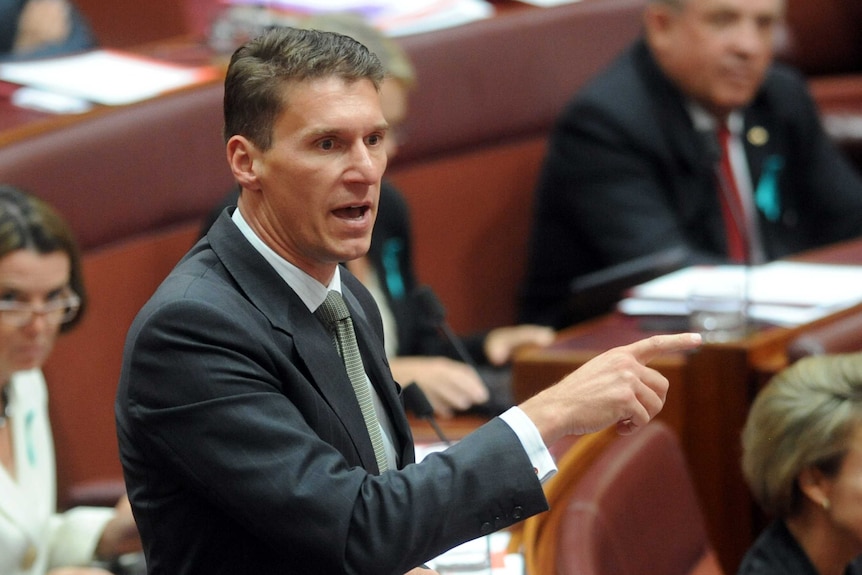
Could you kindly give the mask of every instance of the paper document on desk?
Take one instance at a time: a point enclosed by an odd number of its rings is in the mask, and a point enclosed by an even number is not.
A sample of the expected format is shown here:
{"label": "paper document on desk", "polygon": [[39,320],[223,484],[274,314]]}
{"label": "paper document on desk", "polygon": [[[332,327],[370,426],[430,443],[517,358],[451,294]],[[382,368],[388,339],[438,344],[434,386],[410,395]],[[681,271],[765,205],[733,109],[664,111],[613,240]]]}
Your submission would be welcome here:
{"label": "paper document on desk", "polygon": [[462,544],[428,562],[427,566],[442,574],[475,575],[524,575],[525,571],[524,558],[520,553],[507,553],[507,548],[512,535],[509,531],[503,530]]}
{"label": "paper document on desk", "polygon": [[582,0],[519,0],[520,2],[531,5],[539,7],[551,7],[580,2]]}
{"label": "paper document on desk", "polygon": [[686,301],[696,286],[711,283],[716,285],[733,282],[746,284],[750,318],[783,326],[801,325],[862,302],[862,266],[852,266],[779,261],[747,268],[743,266],[696,266],[685,268],[632,288],[628,297],[619,302],[618,309],[623,313],[631,315],[686,315],[688,311]]}
{"label": "paper document on desk", "polygon": [[396,37],[422,33],[456,26],[491,17],[495,11],[493,5],[483,0],[226,0],[226,4],[236,6],[252,5],[288,13],[305,14],[314,14],[338,11],[347,11],[360,13],[373,25],[389,36]]}
{"label": "paper document on desk", "polygon": [[83,54],[22,62],[0,64],[0,79],[8,82],[106,105],[124,105],[154,97],[167,92],[206,81],[217,77],[217,70],[211,66],[189,67],[176,65],[115,50],[97,50]]}

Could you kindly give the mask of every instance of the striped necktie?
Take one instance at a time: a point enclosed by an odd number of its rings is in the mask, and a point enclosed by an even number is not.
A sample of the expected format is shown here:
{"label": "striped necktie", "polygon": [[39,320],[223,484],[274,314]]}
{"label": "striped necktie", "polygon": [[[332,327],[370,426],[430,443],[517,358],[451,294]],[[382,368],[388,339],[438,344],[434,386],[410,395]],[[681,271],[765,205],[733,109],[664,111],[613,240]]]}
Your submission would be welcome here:
{"label": "striped necktie", "polygon": [[717,133],[718,140],[721,147],[720,178],[720,197],[727,238],[728,257],[734,262],[743,263],[748,262],[749,246],[745,211],[730,160],[730,141],[731,133],[725,124],[720,124]]}
{"label": "striped necktie", "polygon": [[314,313],[332,333],[334,342],[344,362],[346,370],[355,392],[374,450],[380,474],[389,469],[385,453],[380,425],[373,405],[370,387],[364,368],[355,335],[353,323],[348,309],[341,295],[336,290],[330,290],[324,302]]}

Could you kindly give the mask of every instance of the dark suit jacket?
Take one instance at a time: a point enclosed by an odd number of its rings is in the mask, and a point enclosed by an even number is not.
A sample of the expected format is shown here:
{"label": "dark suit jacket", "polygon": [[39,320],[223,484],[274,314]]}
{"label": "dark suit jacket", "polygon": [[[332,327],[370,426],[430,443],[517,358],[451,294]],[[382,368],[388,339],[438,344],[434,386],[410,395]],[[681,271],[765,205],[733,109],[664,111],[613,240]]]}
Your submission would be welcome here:
{"label": "dark suit jacket", "polygon": [[[398,356],[428,356],[443,355],[456,359],[460,359],[449,344],[441,336],[435,319],[431,317],[417,300],[416,291],[419,285],[412,259],[413,254],[411,217],[407,203],[400,191],[385,179],[381,185],[380,200],[370,248],[367,257],[379,276],[381,288],[394,317],[398,336]],[[201,227],[202,238],[224,209],[236,205],[239,197],[238,188],[234,187],[207,216]],[[481,364],[488,363],[484,353],[484,339],[488,333],[482,332],[462,338],[474,361]]]}
{"label": "dark suit jacket", "polygon": [[[536,193],[528,271],[523,292],[520,320],[556,324],[558,307],[565,300],[570,282],[584,274],[677,246],[684,246],[687,256],[684,263],[713,263],[726,261],[725,235],[713,169],[716,158],[715,150],[694,129],[682,95],[659,69],[642,40],[637,42],[572,100],[556,124]],[[766,257],[772,259],[862,234],[862,180],[822,131],[815,106],[799,73],[777,64],[771,68],[759,93],[744,112],[744,136],[753,128],[764,128],[767,140],[745,139],[745,149],[755,189],[769,166],[779,166],[776,194],[778,213],[758,213]]]}
{"label": "dark suit jacket", "polygon": [[[736,575],[817,575],[817,571],[803,549],[791,533],[783,520],[775,520],[760,534],[755,542],[747,552],[738,570]],[[848,566],[843,575],[862,575],[862,563],[858,560]]]}
{"label": "dark suit jacket", "polygon": [[232,223],[226,211],[209,232],[178,265],[137,316],[128,334],[116,406],[120,453],[129,494],[144,544],[150,574],[321,574],[350,573],[401,574],[457,543],[506,526],[547,507],[542,490],[514,433],[500,420],[493,421],[439,457],[414,466],[411,435],[383,352],[381,319],[369,293],[343,268],[343,291],[354,321],[366,370],[393,423],[401,470],[377,476],[373,451],[350,383],[328,332]]}

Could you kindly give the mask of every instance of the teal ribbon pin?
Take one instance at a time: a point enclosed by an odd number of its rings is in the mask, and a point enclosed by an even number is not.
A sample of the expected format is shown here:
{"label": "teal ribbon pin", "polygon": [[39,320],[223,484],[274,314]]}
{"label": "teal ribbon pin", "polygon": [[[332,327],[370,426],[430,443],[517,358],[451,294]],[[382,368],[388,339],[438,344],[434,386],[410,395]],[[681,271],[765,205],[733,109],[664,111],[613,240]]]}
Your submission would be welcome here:
{"label": "teal ribbon pin", "polygon": [[387,287],[391,295],[395,299],[400,299],[404,297],[405,293],[405,287],[400,265],[399,257],[404,247],[403,243],[400,238],[390,238],[384,245],[382,252],[382,259]]}
{"label": "teal ribbon pin", "polygon": [[778,190],[778,177],[784,165],[784,159],[776,154],[768,157],[764,163],[763,171],[755,192],[755,203],[757,207],[769,221],[776,222],[780,216],[781,212],[780,200]]}

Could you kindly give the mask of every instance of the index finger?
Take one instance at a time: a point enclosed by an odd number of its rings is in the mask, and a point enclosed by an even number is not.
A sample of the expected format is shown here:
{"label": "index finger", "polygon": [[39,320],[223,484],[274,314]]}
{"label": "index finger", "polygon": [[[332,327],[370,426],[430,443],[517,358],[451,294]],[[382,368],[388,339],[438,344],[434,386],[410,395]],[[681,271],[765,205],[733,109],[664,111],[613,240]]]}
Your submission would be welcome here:
{"label": "index finger", "polygon": [[701,335],[697,333],[678,333],[680,334],[657,335],[637,341],[624,347],[642,364],[646,364],[657,356],[667,353],[680,352],[694,349],[701,345],[702,339]]}

